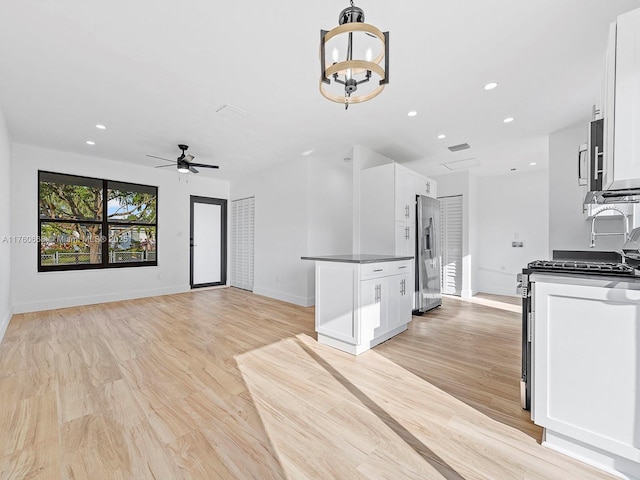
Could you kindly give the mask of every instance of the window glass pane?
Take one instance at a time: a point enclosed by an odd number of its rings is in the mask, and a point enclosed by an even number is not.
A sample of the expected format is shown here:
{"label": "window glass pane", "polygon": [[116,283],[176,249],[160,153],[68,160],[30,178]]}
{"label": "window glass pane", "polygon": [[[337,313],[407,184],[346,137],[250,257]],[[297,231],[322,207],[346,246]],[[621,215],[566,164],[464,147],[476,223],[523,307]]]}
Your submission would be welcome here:
{"label": "window glass pane", "polygon": [[46,266],[84,264],[98,264],[102,262],[101,248],[102,242],[102,236],[101,225],[97,224],[63,223],[48,223],[42,222],[40,236],[40,265]]}
{"label": "window glass pane", "polygon": [[89,178],[68,175],[40,172],[39,191],[39,214],[42,219],[88,220],[101,221],[103,212],[102,181]]}
{"label": "window glass pane", "polygon": [[119,225],[109,227],[109,263],[152,262],[156,261],[156,226],[133,226]]}
{"label": "window glass pane", "polygon": [[157,188],[139,185],[135,185],[118,182],[108,182],[108,220],[120,223],[126,222],[155,224],[156,220]]}

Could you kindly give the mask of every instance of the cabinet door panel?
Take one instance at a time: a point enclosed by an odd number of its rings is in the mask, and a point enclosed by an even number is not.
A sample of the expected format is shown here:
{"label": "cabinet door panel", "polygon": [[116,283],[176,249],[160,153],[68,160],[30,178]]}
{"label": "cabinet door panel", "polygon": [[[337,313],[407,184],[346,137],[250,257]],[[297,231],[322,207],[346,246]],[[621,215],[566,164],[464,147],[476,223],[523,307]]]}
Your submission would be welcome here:
{"label": "cabinet door panel", "polygon": [[620,189],[640,187],[640,137],[638,133],[640,126],[640,8],[622,15],[618,17],[615,62],[615,68],[614,145],[613,172],[609,172],[609,178],[613,177],[610,188]]}
{"label": "cabinet door panel", "polygon": [[386,291],[386,286],[383,288],[386,283],[386,277],[361,281],[360,304],[361,335],[361,344],[367,343],[375,337],[383,328],[383,317],[387,317],[383,312],[383,305],[382,300]]}
{"label": "cabinet door panel", "polygon": [[413,256],[415,251],[415,225],[404,223],[396,223],[396,231],[395,254],[401,256]]}
{"label": "cabinet door panel", "polygon": [[415,221],[415,187],[413,175],[408,171],[400,167],[396,166],[395,173],[395,191],[396,213],[396,221],[412,223]]}
{"label": "cabinet door panel", "polygon": [[357,282],[357,276],[355,270],[350,270],[342,264],[336,263],[324,262],[316,267],[316,332],[355,345],[359,344],[359,332],[357,320],[355,316],[356,309],[355,300],[355,290]]}
{"label": "cabinet door panel", "polygon": [[535,423],[553,431],[628,459],[640,459],[640,447],[638,443],[638,428],[631,419],[637,417],[637,393],[640,381],[635,368],[640,350],[637,339],[639,328],[638,306],[640,291],[615,288],[535,282],[535,309],[533,347],[533,386]]}
{"label": "cabinet door panel", "polygon": [[432,198],[436,198],[436,182],[429,178],[420,175],[414,176],[415,187],[414,185],[415,194],[425,196]]}
{"label": "cabinet door panel", "polygon": [[411,320],[412,304],[412,297],[413,289],[410,274],[403,274],[394,276],[389,278],[390,301],[388,318],[386,323],[389,331],[407,323]]}

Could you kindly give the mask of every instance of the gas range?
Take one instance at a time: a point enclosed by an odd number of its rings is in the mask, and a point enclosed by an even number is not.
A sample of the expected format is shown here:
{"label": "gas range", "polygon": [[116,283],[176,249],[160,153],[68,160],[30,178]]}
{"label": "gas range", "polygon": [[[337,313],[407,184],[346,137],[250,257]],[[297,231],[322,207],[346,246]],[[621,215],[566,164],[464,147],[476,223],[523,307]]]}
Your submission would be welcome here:
{"label": "gas range", "polygon": [[637,275],[637,270],[633,267],[629,265],[621,263],[582,261],[552,260],[536,260],[528,264],[527,269],[533,272],[557,272],[574,273],[594,275],[633,276]]}

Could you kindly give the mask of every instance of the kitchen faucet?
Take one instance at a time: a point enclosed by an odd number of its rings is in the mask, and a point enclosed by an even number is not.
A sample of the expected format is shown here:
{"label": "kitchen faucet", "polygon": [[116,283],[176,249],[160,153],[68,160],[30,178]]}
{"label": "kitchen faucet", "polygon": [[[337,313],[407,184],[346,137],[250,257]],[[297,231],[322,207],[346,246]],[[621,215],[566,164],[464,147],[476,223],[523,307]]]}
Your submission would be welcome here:
{"label": "kitchen faucet", "polygon": [[[597,236],[624,235],[625,243],[629,238],[629,219],[627,215],[619,208],[615,206],[606,206],[594,213],[591,224],[591,237],[590,248],[595,248],[595,240]],[[595,223],[599,215],[606,211],[610,211],[611,210],[619,212],[622,216],[625,223],[625,232],[613,232],[595,233]]]}

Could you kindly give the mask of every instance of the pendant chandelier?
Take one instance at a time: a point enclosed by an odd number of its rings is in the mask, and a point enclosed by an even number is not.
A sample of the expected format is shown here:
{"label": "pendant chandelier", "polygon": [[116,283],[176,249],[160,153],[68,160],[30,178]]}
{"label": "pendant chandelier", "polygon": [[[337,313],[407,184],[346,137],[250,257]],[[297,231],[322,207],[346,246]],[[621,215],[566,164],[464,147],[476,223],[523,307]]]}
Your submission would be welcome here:
{"label": "pendant chandelier", "polygon": [[325,98],[338,103],[343,103],[347,110],[350,104],[365,102],[379,95],[389,81],[389,32],[382,32],[374,26],[364,23],[364,11],[354,5],[353,0],[350,1],[351,6],[344,9],[339,16],[339,26],[329,31],[321,30],[321,41],[320,52],[321,70],[320,91]]}

